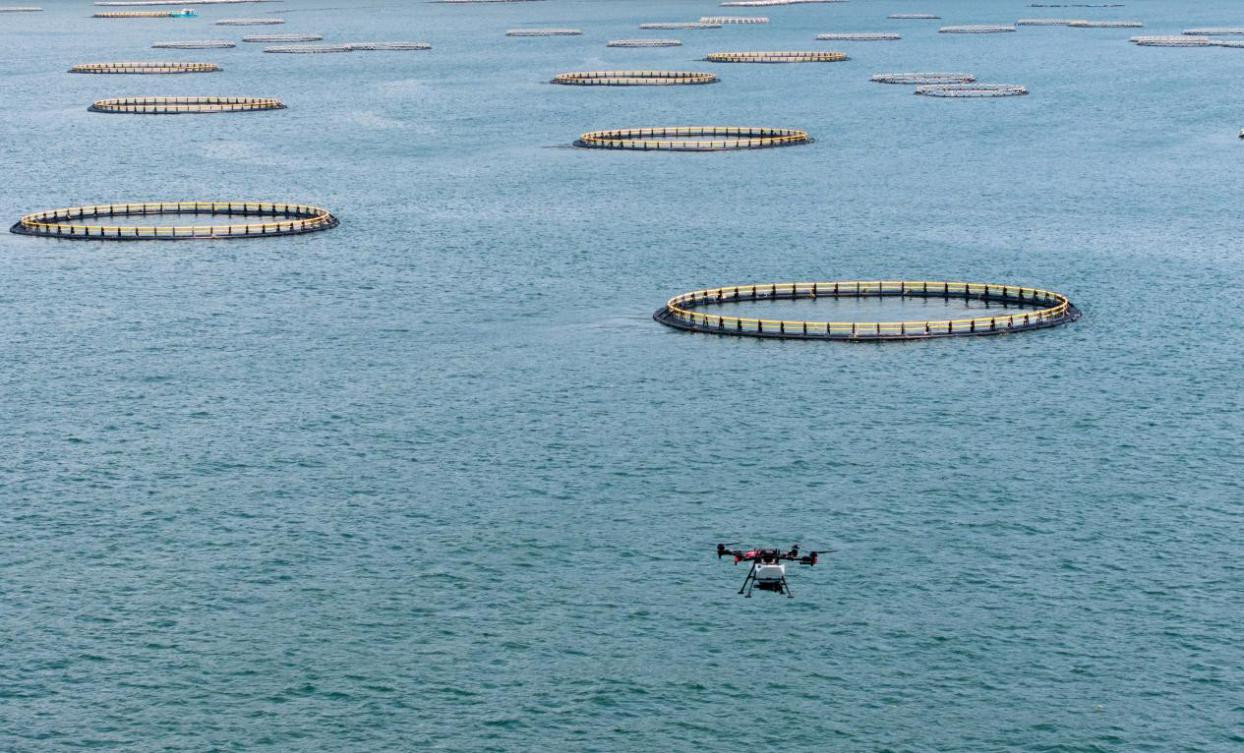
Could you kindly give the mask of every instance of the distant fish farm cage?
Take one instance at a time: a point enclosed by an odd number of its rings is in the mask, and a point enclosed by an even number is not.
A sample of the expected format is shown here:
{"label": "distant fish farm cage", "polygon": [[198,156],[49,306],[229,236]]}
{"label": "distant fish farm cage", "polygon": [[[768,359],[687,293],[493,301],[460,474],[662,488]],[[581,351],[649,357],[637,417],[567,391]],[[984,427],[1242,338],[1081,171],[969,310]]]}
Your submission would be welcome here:
{"label": "distant fish farm cage", "polygon": [[44,11],[43,7],[26,6],[5,6],[0,8],[0,13],[40,12]]}
{"label": "distant fish farm cage", "polygon": [[1182,47],[1199,47],[1210,46],[1211,41],[1208,37],[1202,36],[1176,35],[1155,35],[1151,36],[1132,36],[1129,41],[1139,46]]}
{"label": "distant fish farm cage", "polygon": [[163,18],[174,18],[189,17],[193,15],[193,12],[187,11],[118,11],[114,12],[101,12],[93,14],[92,18],[109,19],[140,19]]}
{"label": "distant fish farm cage", "polygon": [[329,45],[293,45],[269,47],[264,49],[264,53],[302,54],[346,53],[356,51],[424,51],[432,49],[431,44],[424,42],[366,42]]}
{"label": "distant fish farm cage", "polygon": [[291,33],[287,34],[251,35],[242,37],[242,42],[251,43],[284,43],[307,42],[319,41],[323,39],[323,36],[318,34],[310,34]]}
{"label": "distant fish farm cage", "polygon": [[88,110],[101,113],[146,114],[205,114],[231,112],[245,112],[286,109],[280,100],[268,98],[232,97],[212,97],[144,97],[107,99],[94,102]]}
{"label": "distant fish farm cage", "polygon": [[1028,91],[1024,86],[1009,84],[966,83],[962,84],[930,84],[917,86],[914,93],[923,96],[947,98],[985,98],[1019,96],[1027,95]]}
{"label": "distant fish farm cage", "polygon": [[215,25],[230,26],[280,25],[286,23],[285,19],[277,18],[234,18],[232,19],[222,19],[215,22]]}
{"label": "distant fish farm cage", "polygon": [[717,52],[711,53],[704,59],[710,62],[727,63],[822,63],[841,62],[849,59],[845,53],[834,51],[740,51],[738,52]]}
{"label": "distant fish farm cage", "polygon": [[234,4],[272,2],[281,2],[285,0],[112,0],[95,2],[96,6],[128,7],[145,6],[174,6]]}
{"label": "distant fish farm cage", "polygon": [[1140,21],[1128,20],[1074,20],[1066,25],[1073,28],[1140,28],[1144,27],[1144,23]]}
{"label": "distant fish farm cage", "polygon": [[[143,202],[86,206],[53,210],[25,215],[9,229],[12,233],[77,240],[183,240],[245,238],[309,233],[337,227],[338,221],[328,210],[318,207],[291,203],[186,201],[182,202]],[[245,222],[236,224],[184,226],[151,226],[82,224],[78,221],[87,218],[105,218],[157,215],[200,215],[204,214],[239,216],[244,218],[281,217],[288,218],[269,222]]]}
{"label": "distant fish farm cage", "polygon": [[952,25],[939,28],[939,33],[950,34],[984,34],[1016,32],[1016,27],[1012,25]]}
{"label": "distant fish farm cage", "polygon": [[816,35],[817,41],[887,41],[900,40],[902,35],[895,33],[824,33]]}
{"label": "distant fish farm cage", "polygon": [[711,73],[682,71],[652,70],[620,70],[616,71],[601,71],[571,72],[558,74],[552,79],[552,83],[566,85],[591,86],[653,86],[676,85],[699,85],[717,82],[719,78]]}
{"label": "distant fish farm cage", "polygon": [[1181,32],[1185,35],[1196,36],[1237,36],[1244,35],[1244,27],[1210,27],[1206,28],[1188,29]]}
{"label": "distant fish farm cage", "polygon": [[[982,283],[915,281],[832,281],[731,286],[690,292],[672,298],[652,315],[656,322],[678,329],[707,334],[792,339],[854,341],[914,340],[958,336],[995,335],[1052,327],[1077,321],[1082,315],[1064,294],[1028,287]],[[999,311],[964,319],[897,321],[890,322],[774,320],[706,313],[704,309],[744,302],[827,299],[900,298],[960,300],[1001,306]]]}
{"label": "distant fish farm cage", "polygon": [[910,85],[959,84],[976,82],[975,76],[967,73],[933,72],[914,72],[912,73],[889,73],[875,74],[869,79],[873,82],[887,84]]}
{"label": "distant fish farm cage", "polygon": [[97,74],[171,74],[217,72],[221,70],[218,65],[210,63],[185,62],[143,61],[135,62],[118,62],[90,63],[75,65],[68,71],[72,73]]}
{"label": "distant fish farm cage", "polygon": [[937,20],[941,18],[940,16],[932,14],[922,13],[895,13],[887,16],[888,19],[899,20]]}
{"label": "distant fish farm cage", "polygon": [[608,41],[606,47],[654,48],[659,47],[674,47],[683,45],[681,40],[673,39],[622,39]]}
{"label": "distant fish farm cage", "polygon": [[1016,26],[1068,26],[1077,20],[1075,19],[1049,18],[1024,18],[1016,21]]}
{"label": "distant fish farm cage", "polygon": [[718,29],[723,25],[719,23],[689,22],[649,22],[639,24],[639,29],[652,30],[689,30]]}
{"label": "distant fish farm cage", "polygon": [[766,24],[770,23],[768,17],[758,16],[759,17],[739,16],[719,16],[715,17],[701,17],[698,22],[702,24],[719,25],[745,25]]}
{"label": "distant fish farm cage", "polygon": [[837,3],[846,2],[849,0],[734,0],[727,2],[721,2],[719,6],[726,7],[767,7],[789,5],[827,3]]}
{"label": "distant fish farm cage", "polygon": [[352,48],[346,45],[288,45],[264,48],[263,53],[292,54],[313,54],[346,53],[351,52]]}
{"label": "distant fish farm cage", "polygon": [[511,29],[506,31],[506,36],[515,37],[539,37],[562,36],[579,36],[583,33],[580,29],[566,28],[533,28],[531,29]]}
{"label": "distant fish farm cage", "polygon": [[608,130],[585,133],[575,142],[576,146],[585,148],[651,151],[730,151],[778,147],[811,143],[807,132],[801,130],[745,127],[695,126]]}
{"label": "distant fish farm cage", "polygon": [[424,42],[365,42],[361,43],[350,43],[343,45],[351,51],[424,51],[432,49],[431,44]]}
{"label": "distant fish farm cage", "polygon": [[183,41],[161,42],[151,45],[152,48],[173,49],[202,49],[233,48],[237,46],[234,42],[223,40],[192,40],[190,41]]}

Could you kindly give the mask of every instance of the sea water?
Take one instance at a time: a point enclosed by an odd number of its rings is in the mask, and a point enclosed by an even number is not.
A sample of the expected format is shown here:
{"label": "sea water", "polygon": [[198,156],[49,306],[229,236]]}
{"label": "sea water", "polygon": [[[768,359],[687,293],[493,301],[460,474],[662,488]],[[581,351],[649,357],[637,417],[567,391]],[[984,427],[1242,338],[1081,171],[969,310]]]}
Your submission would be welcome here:
{"label": "sea water", "polygon": [[[1131,0],[1118,9],[1039,9],[996,0],[878,0],[728,10],[706,0],[572,1],[474,5],[328,0],[198,7],[198,19],[101,20],[86,0],[42,0],[45,13],[0,15],[0,216],[92,203],[150,200],[255,200],[320,204],[341,217],[340,228],[307,236],[211,242],[87,243],[0,235],[0,748],[9,751],[699,751],[724,748],[808,751],[1235,751],[1243,748],[1242,398],[1241,215],[1244,50],[1135,48],[1128,36],[1244,24],[1244,6],[1232,1]],[[880,344],[760,341],[680,333],[649,318],[670,295],[721,284],[857,279],[964,280],[1037,286],[1067,294],[1085,313],[1075,325],[1010,336]],[[568,146],[589,129],[733,124],[807,129],[813,145],[709,155],[596,151]],[[323,33],[325,42],[429,41],[432,51],[264,55],[262,43],[199,51],[151,50],[153,42],[249,35],[216,19],[272,14],[288,21],[276,31]],[[795,599],[736,596],[746,570],[714,557],[717,542],[830,550],[815,568],[790,568]],[[289,110],[163,117],[88,113],[96,98],[195,95],[279,97]],[[900,71],[969,71],[982,82],[1024,84],[1029,97],[934,101],[868,77]],[[637,68],[715,71],[722,81],[710,86],[589,88],[547,84],[560,71]],[[1032,28],[1006,35],[938,35],[937,27],[1045,16],[1143,19],[1145,29]],[[222,73],[167,76],[70,75],[72,64],[127,60],[216,61]],[[705,64],[709,51],[845,50],[849,62],[795,65]],[[769,25],[643,32],[638,24],[722,14],[769,15]],[[814,42],[816,33],[899,31],[896,42]],[[612,38],[680,37],[675,49],[607,49]],[[507,28],[581,27],[580,37],[505,38]],[[938,12],[942,21],[887,21],[893,12]]]}

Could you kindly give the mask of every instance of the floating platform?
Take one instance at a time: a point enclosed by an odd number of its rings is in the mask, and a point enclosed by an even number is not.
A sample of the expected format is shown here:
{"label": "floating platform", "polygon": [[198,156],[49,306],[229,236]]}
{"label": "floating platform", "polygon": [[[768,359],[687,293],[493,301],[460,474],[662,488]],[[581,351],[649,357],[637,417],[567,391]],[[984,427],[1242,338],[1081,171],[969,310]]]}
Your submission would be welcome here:
{"label": "floating platform", "polygon": [[[835,281],[733,286],[695,291],[673,297],[652,315],[656,322],[679,329],[709,334],[790,339],[852,341],[914,340],[958,336],[996,335],[1057,326],[1077,321],[1082,313],[1062,294],[1034,288],[986,283],[907,281]],[[769,300],[814,300],[820,298],[880,298],[884,297],[957,299],[998,304],[1004,312],[964,319],[878,322],[844,322],[760,319],[708,314],[696,309],[733,303]],[[1006,313],[1013,305],[1023,310]]]}
{"label": "floating platform", "polygon": [[[337,218],[323,208],[301,204],[262,202],[146,202],[87,206],[52,210],[26,215],[10,228],[12,233],[77,240],[184,240],[245,238],[309,233],[334,228],[339,224]],[[256,217],[284,215],[293,219],[270,222],[196,226],[129,226],[80,224],[74,221],[85,218],[118,217],[181,214],[214,214]]]}
{"label": "floating platform", "polygon": [[585,133],[575,142],[576,146],[585,148],[654,151],[723,151],[767,148],[805,144],[811,141],[806,131],[789,129],[711,126],[693,126],[610,130]]}
{"label": "floating platform", "polygon": [[938,20],[942,18],[938,15],[922,13],[895,13],[887,16],[888,19],[899,20]]}
{"label": "floating platform", "polygon": [[726,63],[762,63],[766,64],[789,63],[828,63],[845,61],[850,59],[845,53],[833,51],[748,51],[744,52],[717,52],[711,53],[704,59],[709,62]]}
{"label": "floating platform", "polygon": [[285,109],[285,105],[279,100],[271,98],[231,97],[209,97],[146,97],[105,99],[94,102],[88,109],[93,112],[104,113],[145,114],[206,114],[230,112],[247,112]]}
{"label": "floating platform", "polygon": [[76,65],[68,70],[72,73],[95,74],[172,74],[218,72],[222,69],[217,64],[192,62],[136,61],[138,62],[121,62],[89,63]]}
{"label": "floating platform", "polygon": [[682,71],[654,70],[618,70],[612,71],[571,72],[558,74],[552,79],[551,83],[566,85],[589,86],[657,86],[680,85],[700,85],[718,82],[717,76],[711,73]]}

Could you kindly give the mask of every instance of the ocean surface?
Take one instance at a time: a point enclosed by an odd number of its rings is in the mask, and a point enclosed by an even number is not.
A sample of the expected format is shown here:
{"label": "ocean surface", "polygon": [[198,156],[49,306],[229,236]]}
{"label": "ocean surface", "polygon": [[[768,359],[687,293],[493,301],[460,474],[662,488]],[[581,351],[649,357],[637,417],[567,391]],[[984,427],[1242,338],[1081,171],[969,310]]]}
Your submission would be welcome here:
{"label": "ocean surface", "polygon": [[[88,203],[186,199],[302,201],[331,208],[341,227],[300,237],[189,243],[83,243],[0,234],[0,751],[78,751],[859,751],[905,753],[1224,753],[1244,750],[1244,338],[1242,48],[1136,48],[1129,36],[1244,24],[1244,2],[1130,0],[1120,9],[1029,8],[1022,0],[871,0],[759,9],[723,9],[708,0],[575,0],[479,5],[321,0],[199,8],[199,19],[95,20],[87,0],[41,0],[45,13],[0,15],[0,218]],[[1075,325],[1011,336],[880,344],[757,341],[681,333],[652,322],[652,311],[677,293],[725,284],[842,279],[966,280],[1038,286],[1067,294],[1085,313]],[[588,129],[699,124],[807,128],[811,146],[715,154],[606,152],[568,146]],[[717,542],[832,550],[815,568],[791,568],[793,598],[735,595],[745,571],[713,556]],[[316,31],[329,42],[429,41],[432,51],[273,56],[254,43],[223,50],[152,50],[153,42]],[[105,97],[196,94],[281,97],[283,112],[167,117],[90,114],[91,101]],[[926,99],[868,76],[903,70],[969,71],[985,82],[1025,84],[1030,96],[972,101]],[[590,88],[546,84],[556,72],[610,68],[714,70],[721,83],[688,87]],[[1030,28],[1003,35],[944,35],[936,27],[1043,17],[1142,19],[1145,29]],[[157,77],[68,75],[71,64],[123,60],[217,61],[222,73]],[[850,61],[816,65],[717,65],[698,61],[712,50],[845,50]],[[771,24],[700,31],[639,31],[639,22],[692,20],[721,13],[770,16]],[[831,31],[900,31],[898,42],[813,42]],[[610,49],[608,39],[680,37],[682,48]],[[214,27],[214,19],[269,14],[288,19],[281,27]],[[581,27],[581,37],[506,38],[507,28]],[[942,21],[887,21],[892,12],[938,12]]]}

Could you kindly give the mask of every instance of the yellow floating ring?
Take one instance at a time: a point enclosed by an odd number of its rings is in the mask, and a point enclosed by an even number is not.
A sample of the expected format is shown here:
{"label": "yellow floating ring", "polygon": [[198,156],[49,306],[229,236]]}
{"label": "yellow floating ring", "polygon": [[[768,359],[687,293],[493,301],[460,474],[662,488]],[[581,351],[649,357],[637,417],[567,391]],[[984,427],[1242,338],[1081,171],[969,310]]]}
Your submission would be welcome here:
{"label": "yellow floating ring", "polygon": [[706,61],[722,63],[800,63],[811,62],[824,63],[845,61],[849,59],[845,53],[833,51],[749,51],[747,52],[717,52],[711,53],[706,57]]}
{"label": "yellow floating ring", "polygon": [[584,133],[574,144],[579,147],[603,149],[621,149],[651,151],[719,151],[767,148],[811,143],[807,131],[790,129],[744,127],[693,126],[689,127],[673,127],[607,130]]}
{"label": "yellow floating ring", "polygon": [[285,105],[278,99],[241,97],[137,97],[107,99],[96,101],[88,109],[94,112],[140,114],[173,114],[242,112],[285,109]]}
{"label": "yellow floating ring", "polygon": [[[71,239],[96,240],[184,240],[218,238],[236,238],[299,234],[329,229],[338,226],[338,220],[326,209],[309,205],[263,202],[147,202],[99,205],[59,209],[25,215],[9,229],[12,233]],[[81,224],[74,222],[83,218],[146,215],[173,215],[178,214],[223,214],[256,217],[280,215],[289,218],[274,222],[197,226],[128,226]]]}
{"label": "yellow floating ring", "polygon": [[[1035,288],[985,283],[910,281],[835,281],[742,285],[694,291],[673,297],[652,316],[658,323],[683,330],[724,335],[797,339],[854,341],[877,340],[909,340],[956,336],[991,335],[1057,326],[1078,320],[1082,314],[1063,294]],[[968,300],[1000,305],[1004,312],[966,319],[883,322],[843,322],[758,319],[709,314],[697,309],[716,305],[751,301],[866,297],[935,298]]]}
{"label": "yellow floating ring", "polygon": [[636,86],[669,85],[698,85],[718,82],[717,76],[711,73],[682,71],[620,70],[622,71],[594,71],[559,73],[552,79],[552,83],[566,85],[589,86]]}
{"label": "yellow floating ring", "polygon": [[216,72],[221,70],[218,65],[210,63],[172,62],[117,62],[80,64],[72,67],[68,72],[75,73],[98,74],[170,74]]}

